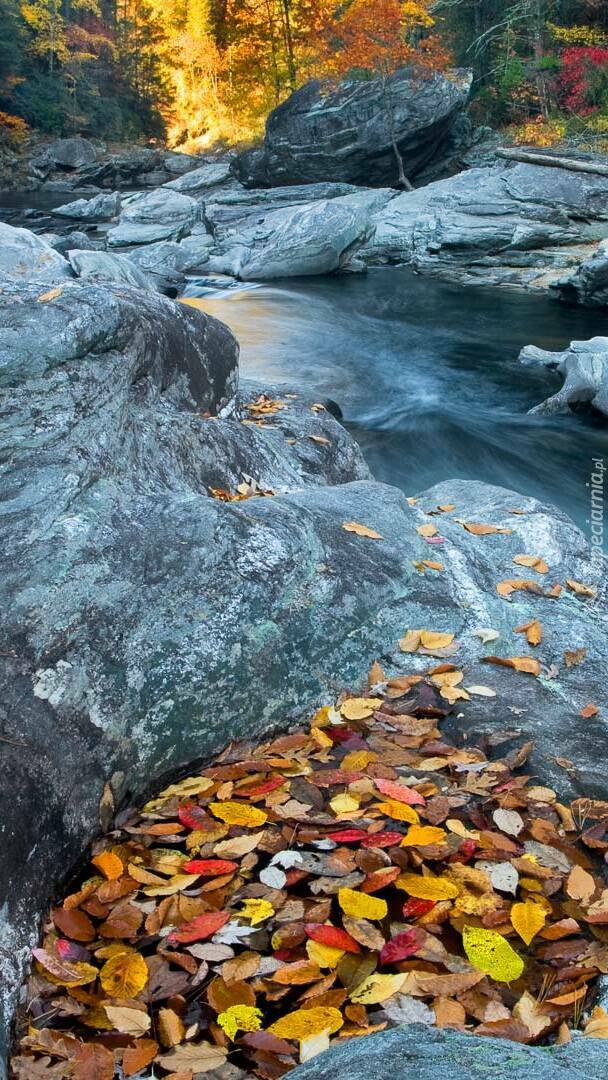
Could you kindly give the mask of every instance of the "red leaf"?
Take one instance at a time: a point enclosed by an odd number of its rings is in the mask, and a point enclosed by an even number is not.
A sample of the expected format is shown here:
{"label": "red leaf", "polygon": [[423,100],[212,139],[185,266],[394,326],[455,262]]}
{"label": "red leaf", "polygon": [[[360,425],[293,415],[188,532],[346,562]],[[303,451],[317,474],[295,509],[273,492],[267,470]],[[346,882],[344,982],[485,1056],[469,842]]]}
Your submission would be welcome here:
{"label": "red leaf", "polygon": [[346,829],[341,831],[330,834],[328,838],[338,843],[352,843],[362,841],[369,835],[364,830],[358,829]]}
{"label": "red leaf", "polygon": [[201,807],[194,805],[184,806],[180,806],[178,810],[178,816],[180,823],[193,830],[200,829],[202,830],[209,829],[211,822],[209,815]]}
{"label": "red leaf", "polygon": [[193,859],[184,864],[183,871],[188,874],[199,874],[203,876],[218,876],[231,873],[233,871],[238,869],[238,863],[227,860],[217,859]]}
{"label": "red leaf", "polygon": [[380,964],[389,964],[404,960],[415,954],[420,948],[424,939],[424,933],[420,930],[416,928],[402,932],[394,937],[385,944],[380,954]]}
{"label": "red leaf", "polygon": [[308,937],[319,943],[353,953],[360,953],[360,948],[357,942],[344,930],[331,925],[315,923],[305,925],[305,930]]}
{"label": "red leaf", "polygon": [[425,805],[426,801],[423,796],[413,789],[396,783],[392,781],[379,778],[374,778],[374,784],[382,794],[388,797],[412,806],[417,805]]}
{"label": "red leaf", "polygon": [[186,923],[178,929],[169,934],[167,940],[169,944],[186,943],[203,940],[210,937],[229,921],[231,913],[220,911],[205,913]]}
{"label": "red leaf", "polygon": [[416,919],[429,912],[434,908],[436,901],[424,899],[410,898],[403,906],[402,912],[405,919]]}
{"label": "red leaf", "polygon": [[473,856],[477,849],[477,844],[475,840],[471,839],[465,839],[456,852],[448,858],[447,862],[460,863],[468,863]]}
{"label": "red leaf", "polygon": [[364,839],[361,840],[361,846],[365,848],[375,847],[380,848],[386,848],[400,844],[404,834],[397,832],[386,831],[373,834],[366,834]]}
{"label": "red leaf", "polygon": [[255,787],[247,788],[243,789],[242,794],[244,794],[248,797],[258,797],[269,793],[287,783],[287,778],[283,776],[274,777]]}

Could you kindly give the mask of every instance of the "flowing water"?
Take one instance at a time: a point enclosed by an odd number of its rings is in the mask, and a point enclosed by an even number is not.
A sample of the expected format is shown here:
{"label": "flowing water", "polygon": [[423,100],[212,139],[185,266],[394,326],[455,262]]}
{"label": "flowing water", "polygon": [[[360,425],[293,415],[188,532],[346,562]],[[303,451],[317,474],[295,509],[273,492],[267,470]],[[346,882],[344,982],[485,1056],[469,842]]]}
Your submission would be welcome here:
{"label": "flowing water", "polygon": [[287,281],[271,285],[222,288],[219,282],[191,281],[184,293],[201,308],[228,323],[240,341],[242,374],[264,381],[283,381],[306,389],[314,397],[328,395],[341,405],[347,426],[358,441],[375,476],[412,494],[441,480],[455,478],[477,479],[511,488],[560,506],[585,528],[589,498],[587,486],[594,456],[608,456],[608,430],[596,419],[572,414],[551,418],[526,415],[528,410],[560,386],[560,376],[517,364],[518,351],[527,343],[558,351],[572,340],[608,333],[608,317],[598,311],[568,308],[546,298],[498,289],[466,289],[391,267],[354,275]]}

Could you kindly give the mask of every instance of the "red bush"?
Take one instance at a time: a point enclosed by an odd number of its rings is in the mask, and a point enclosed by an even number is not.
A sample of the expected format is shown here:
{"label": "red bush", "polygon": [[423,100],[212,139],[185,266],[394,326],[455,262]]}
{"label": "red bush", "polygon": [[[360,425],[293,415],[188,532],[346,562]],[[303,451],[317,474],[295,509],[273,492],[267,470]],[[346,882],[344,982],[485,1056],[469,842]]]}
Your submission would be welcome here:
{"label": "red bush", "polygon": [[580,115],[590,114],[599,103],[597,99],[598,87],[604,90],[608,89],[608,49],[597,46],[566,48],[562,54],[562,68],[558,80],[558,90],[562,106]]}

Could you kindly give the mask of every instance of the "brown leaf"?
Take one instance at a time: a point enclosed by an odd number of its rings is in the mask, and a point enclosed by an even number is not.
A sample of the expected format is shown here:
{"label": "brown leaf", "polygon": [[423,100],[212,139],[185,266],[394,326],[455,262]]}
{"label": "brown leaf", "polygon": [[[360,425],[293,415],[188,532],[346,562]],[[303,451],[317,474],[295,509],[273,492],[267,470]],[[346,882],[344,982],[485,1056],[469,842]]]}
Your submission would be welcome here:
{"label": "brown leaf", "polygon": [[589,703],[580,710],[580,716],[586,719],[596,716],[599,712],[598,706],[592,703]]}
{"label": "brown leaf", "polygon": [[167,1008],[161,1008],[158,1014],[157,1023],[158,1037],[163,1047],[170,1048],[177,1045],[183,1041],[185,1034],[185,1027],[181,1019],[173,1009]]}
{"label": "brown leaf", "polygon": [[587,648],[580,648],[575,650],[566,650],[564,653],[564,659],[567,669],[576,666],[582,662],[587,655]]}
{"label": "brown leaf", "polygon": [[152,1039],[137,1039],[132,1046],[125,1049],[122,1060],[122,1066],[125,1077],[130,1077],[142,1070],[154,1060],[158,1051],[158,1044]]}
{"label": "brown leaf", "polygon": [[52,918],[55,925],[62,934],[75,941],[88,942],[94,940],[96,933],[92,922],[85,913],[77,909],[67,909],[63,907],[54,907],[52,911]]}
{"label": "brown leaf", "polygon": [[114,1057],[111,1051],[102,1045],[95,1043],[82,1043],[79,1047],[73,1060],[73,1080],[113,1080],[115,1070],[114,1065]]}
{"label": "brown leaf", "polygon": [[481,657],[481,662],[495,664],[501,666],[508,667],[520,672],[531,674],[535,676],[539,675],[541,671],[541,665],[539,661],[532,657],[520,656],[505,658],[494,656]]}
{"label": "brown leaf", "polygon": [[515,628],[515,633],[525,633],[528,644],[535,646],[539,645],[542,640],[542,625],[537,618]]}
{"label": "brown leaf", "polygon": [[575,900],[589,901],[596,890],[596,884],[592,875],[579,865],[575,865],[572,869],[566,881],[566,890],[569,897]]}

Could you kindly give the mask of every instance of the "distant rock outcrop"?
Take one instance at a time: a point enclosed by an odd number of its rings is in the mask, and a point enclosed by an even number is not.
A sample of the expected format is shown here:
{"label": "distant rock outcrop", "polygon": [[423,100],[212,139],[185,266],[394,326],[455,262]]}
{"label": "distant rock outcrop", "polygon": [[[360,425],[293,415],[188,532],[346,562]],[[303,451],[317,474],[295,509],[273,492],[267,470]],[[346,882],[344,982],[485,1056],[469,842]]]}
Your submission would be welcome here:
{"label": "distant rock outcrop", "polygon": [[305,84],[268,116],[263,148],[239,155],[233,166],[235,175],[248,187],[333,181],[380,187],[398,185],[398,171],[393,141],[402,157],[406,174],[412,181],[424,167],[444,157],[452,128],[467,102],[471,84],[470,72],[456,71],[448,74],[430,73],[408,67],[398,71],[386,80],[379,78],[346,80],[334,86],[316,81]]}

